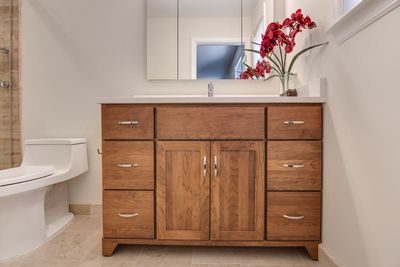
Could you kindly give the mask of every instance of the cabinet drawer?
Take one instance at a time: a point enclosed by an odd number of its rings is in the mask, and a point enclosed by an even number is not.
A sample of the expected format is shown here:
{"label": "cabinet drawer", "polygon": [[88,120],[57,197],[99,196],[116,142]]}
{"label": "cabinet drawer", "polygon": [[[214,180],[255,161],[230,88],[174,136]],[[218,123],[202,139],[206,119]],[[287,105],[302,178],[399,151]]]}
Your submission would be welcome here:
{"label": "cabinet drawer", "polygon": [[154,143],[151,141],[105,141],[103,144],[103,189],[154,189]]}
{"label": "cabinet drawer", "polygon": [[300,240],[304,241],[309,240],[320,240],[321,208],[321,196],[320,192],[268,192],[267,201],[267,222],[266,224],[267,240]]}
{"label": "cabinet drawer", "polygon": [[149,191],[144,192],[140,191],[113,191],[105,190],[103,194],[103,225],[104,237],[113,238],[154,238],[154,196],[153,192]]}
{"label": "cabinet drawer", "polygon": [[321,141],[269,141],[267,147],[267,186],[268,190],[321,190]]}
{"label": "cabinet drawer", "polygon": [[268,139],[321,139],[322,133],[322,106],[272,106],[267,109],[268,117],[268,121],[267,125],[268,129]]}
{"label": "cabinet drawer", "polygon": [[157,136],[160,139],[264,139],[265,135],[264,119],[265,109],[262,107],[213,107],[204,106],[200,107],[172,107],[158,108],[156,112]]}
{"label": "cabinet drawer", "polygon": [[153,139],[154,133],[154,109],[151,107],[136,107],[129,105],[102,105],[102,117],[103,139],[127,139],[125,140],[134,139]]}

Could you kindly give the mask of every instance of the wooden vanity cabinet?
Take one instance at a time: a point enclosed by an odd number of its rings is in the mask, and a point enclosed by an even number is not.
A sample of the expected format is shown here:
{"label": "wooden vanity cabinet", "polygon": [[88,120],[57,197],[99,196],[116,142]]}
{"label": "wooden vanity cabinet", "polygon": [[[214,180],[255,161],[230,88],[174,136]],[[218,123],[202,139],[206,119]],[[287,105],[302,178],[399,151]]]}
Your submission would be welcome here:
{"label": "wooden vanity cabinet", "polygon": [[166,105],[142,104],[103,104],[102,108],[103,144],[103,255],[110,257],[118,244],[159,245],[272,247],[305,247],[313,259],[317,259],[317,254],[321,228],[322,142],[322,104],[170,104]]}

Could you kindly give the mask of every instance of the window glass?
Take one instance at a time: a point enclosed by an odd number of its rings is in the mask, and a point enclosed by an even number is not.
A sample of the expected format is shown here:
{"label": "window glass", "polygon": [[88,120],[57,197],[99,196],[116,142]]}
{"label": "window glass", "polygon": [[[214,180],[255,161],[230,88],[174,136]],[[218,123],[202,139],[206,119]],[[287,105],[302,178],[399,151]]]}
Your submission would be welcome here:
{"label": "window glass", "polygon": [[359,3],[363,0],[343,0],[343,14],[344,14],[348,12],[353,8]]}

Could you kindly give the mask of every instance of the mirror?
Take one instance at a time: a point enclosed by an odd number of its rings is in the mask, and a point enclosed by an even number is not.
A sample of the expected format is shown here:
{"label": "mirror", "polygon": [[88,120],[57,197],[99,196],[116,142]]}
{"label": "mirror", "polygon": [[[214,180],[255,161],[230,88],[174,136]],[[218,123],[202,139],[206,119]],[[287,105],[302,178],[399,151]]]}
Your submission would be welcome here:
{"label": "mirror", "polygon": [[228,80],[237,79],[244,68],[244,63],[251,65],[258,60],[257,54],[248,52],[243,49],[259,49],[251,42],[259,42],[267,21],[271,21],[273,17],[273,0],[147,0],[147,74],[148,80],[217,80],[221,79]]}

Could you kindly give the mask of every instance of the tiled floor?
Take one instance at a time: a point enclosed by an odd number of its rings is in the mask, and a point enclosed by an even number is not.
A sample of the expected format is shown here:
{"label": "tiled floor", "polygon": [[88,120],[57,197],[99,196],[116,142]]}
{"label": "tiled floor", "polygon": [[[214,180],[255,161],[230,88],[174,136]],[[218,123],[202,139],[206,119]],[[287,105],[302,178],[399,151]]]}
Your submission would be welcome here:
{"label": "tiled floor", "polygon": [[185,266],[194,267],[320,267],[318,263],[311,260],[303,249],[254,248],[218,248],[164,247],[120,246],[116,251],[113,257],[101,257],[101,217],[98,213],[91,216],[76,216],[71,225],[42,247],[21,257],[6,262],[0,263],[0,267],[70,267],[128,267],[132,266],[141,267],[181,267]]}

